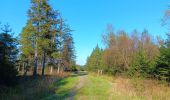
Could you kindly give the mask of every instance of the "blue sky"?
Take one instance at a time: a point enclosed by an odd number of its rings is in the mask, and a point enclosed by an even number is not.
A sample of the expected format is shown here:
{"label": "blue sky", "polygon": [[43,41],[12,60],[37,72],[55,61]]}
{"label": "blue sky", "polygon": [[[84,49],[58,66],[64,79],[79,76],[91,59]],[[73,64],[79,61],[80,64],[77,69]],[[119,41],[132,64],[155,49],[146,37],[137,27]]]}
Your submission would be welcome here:
{"label": "blue sky", "polygon": [[[161,18],[162,18],[165,11],[168,7],[169,0],[50,0],[50,4],[57,10],[59,10],[62,14],[63,18],[67,20],[67,22],[71,27],[71,28],[76,31],[73,32],[73,36],[75,43],[77,59],[77,63],[82,65],[85,64],[87,56],[89,56],[94,47],[95,47],[98,43],[100,47],[104,47],[103,46],[101,39],[101,34],[104,33],[107,24],[113,24],[115,30],[117,31],[121,29],[123,29],[127,31],[127,32],[131,32],[132,30],[137,29],[141,31],[145,28],[147,28],[152,35],[152,36],[156,36],[158,35],[164,37],[165,37],[166,32],[167,30],[163,27],[161,25]],[[5,23],[9,23],[16,34],[16,35],[20,33],[22,29],[25,25],[28,18],[27,17],[27,10],[29,9],[30,5],[30,0],[0,0],[0,22],[4,24]]]}

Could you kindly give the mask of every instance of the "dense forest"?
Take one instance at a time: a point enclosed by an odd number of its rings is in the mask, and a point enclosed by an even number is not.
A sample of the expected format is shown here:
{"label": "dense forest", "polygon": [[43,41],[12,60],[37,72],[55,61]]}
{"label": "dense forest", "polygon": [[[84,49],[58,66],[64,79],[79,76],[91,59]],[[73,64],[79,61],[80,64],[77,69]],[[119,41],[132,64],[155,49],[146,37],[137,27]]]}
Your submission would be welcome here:
{"label": "dense forest", "polygon": [[[112,24],[108,24],[105,31],[101,36],[101,40],[104,46],[102,49],[98,44],[94,49],[91,54],[87,59],[86,64],[83,66],[76,64],[76,56],[73,35],[72,37],[73,30],[67,22],[63,18],[60,12],[56,10],[50,5],[49,0],[30,0],[30,6],[27,12],[27,21],[21,31],[21,33],[15,34],[9,24],[0,23],[0,99],[5,100],[37,100],[41,99],[46,100],[51,100],[55,99],[60,100],[73,100],[74,96],[81,100],[89,100],[88,96],[90,96],[90,100],[98,100],[97,97],[102,100],[112,100],[113,92],[114,88],[120,88],[116,92],[124,87],[119,87],[125,82],[126,88],[128,87],[129,91],[134,89],[134,93],[133,96],[130,95],[128,100],[136,98],[143,98],[147,100],[157,98],[157,93],[153,92],[155,88],[157,92],[161,88],[163,92],[158,99],[166,98],[168,100],[170,91],[169,89],[170,81],[170,34],[168,31],[166,38],[161,38],[161,36],[154,37],[146,28],[141,32],[136,29],[129,33],[124,30],[115,31]],[[170,15],[170,7],[162,18],[163,27],[169,27]],[[151,95],[148,96],[146,84],[152,83],[156,86],[152,88]],[[147,80],[148,83],[141,83],[135,80],[138,79]],[[116,86],[112,81],[114,77],[119,79]],[[119,93],[125,96],[124,91]],[[107,89],[109,92],[104,93]],[[125,93],[129,93],[127,89]],[[126,81],[121,81],[125,78]],[[148,89],[148,90],[150,94],[150,89]],[[106,98],[111,96],[111,98]],[[116,79],[113,81],[116,82]],[[109,90],[109,88],[113,89]]]}

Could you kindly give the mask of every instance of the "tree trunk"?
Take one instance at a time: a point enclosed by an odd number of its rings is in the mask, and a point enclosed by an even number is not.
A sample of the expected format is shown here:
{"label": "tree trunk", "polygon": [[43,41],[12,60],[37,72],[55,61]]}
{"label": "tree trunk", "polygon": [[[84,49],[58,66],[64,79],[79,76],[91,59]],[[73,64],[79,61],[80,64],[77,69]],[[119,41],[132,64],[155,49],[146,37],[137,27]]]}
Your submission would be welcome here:
{"label": "tree trunk", "polygon": [[51,66],[50,69],[50,74],[54,73],[53,72],[53,66]]}
{"label": "tree trunk", "polygon": [[98,68],[98,77],[100,74],[100,70]]}
{"label": "tree trunk", "polygon": [[44,74],[45,66],[45,62],[46,56],[44,51],[43,57],[42,68],[42,77],[44,80]]}
{"label": "tree trunk", "polygon": [[35,55],[34,62],[34,66],[33,75],[34,79],[36,79],[37,73],[37,69],[38,57],[37,46],[37,42],[36,44],[35,53],[34,57]]}
{"label": "tree trunk", "polygon": [[17,71],[20,72],[20,66],[21,68],[20,64],[17,68]]}
{"label": "tree trunk", "polygon": [[60,66],[58,66],[58,70],[57,72],[59,75],[60,71]]}
{"label": "tree trunk", "polygon": [[24,76],[26,80],[26,78],[28,70],[28,65],[26,65],[25,68]]}
{"label": "tree trunk", "polygon": [[58,63],[58,68],[57,72],[59,75],[60,71],[60,63]]}
{"label": "tree trunk", "polygon": [[24,72],[25,68],[25,63],[22,63],[22,70],[21,68],[22,72],[20,72],[24,75],[25,70]]}
{"label": "tree trunk", "polygon": [[101,71],[100,74],[102,75],[103,74],[103,70],[99,70]]}
{"label": "tree trunk", "polygon": [[24,61],[23,66],[24,68],[23,69],[24,73],[23,71],[24,78],[26,81],[27,71],[28,73],[28,69],[27,66],[28,68],[28,63],[25,63]]}
{"label": "tree trunk", "polygon": [[25,63],[24,61],[22,69],[23,71],[23,76],[25,73]]}

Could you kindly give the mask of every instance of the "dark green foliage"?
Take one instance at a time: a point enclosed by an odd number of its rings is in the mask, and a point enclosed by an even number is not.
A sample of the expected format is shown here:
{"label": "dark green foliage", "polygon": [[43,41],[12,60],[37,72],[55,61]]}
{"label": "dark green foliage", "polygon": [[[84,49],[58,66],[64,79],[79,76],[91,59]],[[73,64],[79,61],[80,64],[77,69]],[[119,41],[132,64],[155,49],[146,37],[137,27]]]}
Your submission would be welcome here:
{"label": "dark green foliage", "polygon": [[103,54],[103,50],[99,48],[98,44],[91,54],[90,57],[88,57],[87,61],[86,66],[89,71],[93,71],[102,70],[103,68],[103,63],[102,58]]}
{"label": "dark green foliage", "polygon": [[113,76],[120,74],[121,73],[119,67],[114,67],[116,68],[105,68],[104,72],[105,70],[105,74],[106,73],[110,75],[115,75]]}
{"label": "dark green foliage", "polygon": [[164,43],[165,44],[161,46],[160,49],[160,55],[157,61],[157,66],[155,68],[155,77],[157,77],[159,79],[164,80],[170,82],[170,37],[168,34],[168,40]]}
{"label": "dark green foliage", "polygon": [[148,64],[150,64],[148,59],[147,58],[144,50],[142,50],[138,52],[135,56],[135,60],[133,61],[133,65],[129,68],[128,73],[130,76],[143,77],[148,77],[150,65]]}
{"label": "dark green foliage", "polygon": [[1,62],[0,60],[0,85],[12,86],[16,84],[17,80],[16,74],[17,76],[17,70],[15,68],[14,64],[10,63],[12,62],[5,61]]}
{"label": "dark green foliage", "polygon": [[2,28],[2,32],[0,34],[0,84],[3,85],[14,85],[15,81],[16,83],[16,78],[17,72],[15,68],[15,63],[18,51],[17,48],[17,41],[16,41],[17,39],[12,37],[12,35],[10,35],[11,29],[9,29],[9,25],[4,25],[4,28]]}

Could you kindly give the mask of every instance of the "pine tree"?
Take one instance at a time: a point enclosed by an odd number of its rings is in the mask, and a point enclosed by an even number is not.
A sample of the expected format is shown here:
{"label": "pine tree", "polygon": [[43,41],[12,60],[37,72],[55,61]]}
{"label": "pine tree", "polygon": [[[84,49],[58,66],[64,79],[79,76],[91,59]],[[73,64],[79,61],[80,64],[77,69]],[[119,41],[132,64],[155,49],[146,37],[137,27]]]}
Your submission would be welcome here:
{"label": "pine tree", "polygon": [[40,61],[42,58],[42,77],[44,77],[44,71],[47,58],[47,57],[51,57],[51,54],[54,52],[57,33],[57,32],[59,29],[61,22],[59,18],[58,19],[59,14],[57,11],[53,10],[51,6],[49,5],[48,0],[31,0],[31,7],[28,12],[29,19],[26,26],[23,30],[22,34],[21,35],[21,49],[23,54],[26,55],[34,53],[34,68],[33,75],[35,79],[37,73],[37,69],[38,61]]}

